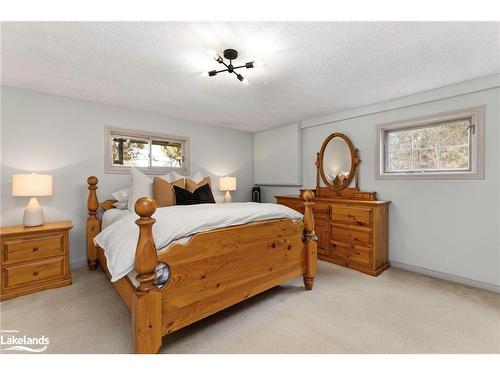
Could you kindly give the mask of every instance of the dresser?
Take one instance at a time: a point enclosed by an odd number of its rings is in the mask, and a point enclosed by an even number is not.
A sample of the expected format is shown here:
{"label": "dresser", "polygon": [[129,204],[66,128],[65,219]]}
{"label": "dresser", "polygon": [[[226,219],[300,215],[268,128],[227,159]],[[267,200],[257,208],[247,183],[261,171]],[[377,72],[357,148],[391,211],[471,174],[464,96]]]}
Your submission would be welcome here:
{"label": "dresser", "polygon": [[[388,201],[343,199],[343,198],[321,198],[314,198],[313,210],[315,225],[315,232],[318,238],[317,245],[319,259],[337,264],[363,272],[370,275],[376,276],[389,267],[388,256]],[[277,203],[287,206],[302,213],[304,212],[303,201],[300,196],[276,196]]]}
{"label": "dresser", "polygon": [[68,285],[72,283],[69,267],[69,231],[73,226],[71,221],[48,222],[42,226],[32,227],[25,227],[21,225],[0,227],[1,259],[1,281],[0,300],[5,300],[47,289]]}

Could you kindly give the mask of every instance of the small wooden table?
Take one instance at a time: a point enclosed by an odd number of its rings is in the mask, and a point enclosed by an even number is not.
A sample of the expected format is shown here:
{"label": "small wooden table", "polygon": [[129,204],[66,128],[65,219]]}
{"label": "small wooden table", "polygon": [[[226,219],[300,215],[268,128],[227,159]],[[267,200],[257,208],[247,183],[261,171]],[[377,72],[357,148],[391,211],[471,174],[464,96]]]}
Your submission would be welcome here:
{"label": "small wooden table", "polygon": [[57,222],[49,222],[41,226],[33,227],[25,227],[21,225],[0,227],[0,233],[1,255],[0,260],[1,278],[0,301],[39,291],[71,284],[72,282],[69,266],[69,231],[74,225],[69,221],[59,221]]}

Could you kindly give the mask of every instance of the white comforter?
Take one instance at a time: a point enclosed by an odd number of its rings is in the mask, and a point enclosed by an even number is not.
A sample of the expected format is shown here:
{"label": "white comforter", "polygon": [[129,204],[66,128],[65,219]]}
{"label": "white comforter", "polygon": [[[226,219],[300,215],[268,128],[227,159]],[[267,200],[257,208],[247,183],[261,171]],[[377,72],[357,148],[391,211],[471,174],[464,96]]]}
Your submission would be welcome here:
{"label": "white comforter", "polygon": [[[295,220],[301,220],[303,215],[285,206],[276,204],[246,202],[248,203],[214,204],[207,204],[184,206],[177,206],[158,208],[153,217],[157,220],[153,227],[153,235],[157,249],[163,249],[175,241],[184,240],[197,233],[225,227],[273,219],[285,218]],[[112,277],[110,281],[115,281],[128,274],[134,268],[135,253],[139,230],[134,221],[139,217],[130,210],[125,216],[108,226],[94,238],[94,243],[103,249],[107,260],[107,264]]]}

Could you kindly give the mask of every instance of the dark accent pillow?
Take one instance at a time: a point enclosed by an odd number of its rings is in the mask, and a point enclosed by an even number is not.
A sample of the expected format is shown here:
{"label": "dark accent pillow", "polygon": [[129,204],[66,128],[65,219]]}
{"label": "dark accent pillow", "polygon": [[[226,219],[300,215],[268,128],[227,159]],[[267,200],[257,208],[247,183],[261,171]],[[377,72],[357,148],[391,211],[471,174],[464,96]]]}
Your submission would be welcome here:
{"label": "dark accent pillow", "polygon": [[201,186],[192,192],[189,191],[174,185],[173,187],[175,193],[176,205],[190,205],[208,203],[216,203],[214,198],[209,183]]}

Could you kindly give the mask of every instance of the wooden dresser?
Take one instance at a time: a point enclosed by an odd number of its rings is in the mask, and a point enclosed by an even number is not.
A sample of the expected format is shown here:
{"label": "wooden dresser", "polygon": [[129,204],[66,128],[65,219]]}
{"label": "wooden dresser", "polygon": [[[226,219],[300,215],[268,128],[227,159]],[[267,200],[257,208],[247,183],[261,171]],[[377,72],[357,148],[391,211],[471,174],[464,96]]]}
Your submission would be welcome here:
{"label": "wooden dresser", "polygon": [[[389,201],[344,199],[340,198],[328,198],[323,197],[314,199],[313,209],[315,225],[315,232],[318,238],[318,258],[354,269],[371,275],[376,276],[389,267],[388,256],[388,209]],[[302,198],[298,196],[276,196],[277,202],[303,213],[304,209]]]}
{"label": "wooden dresser", "polygon": [[6,300],[19,296],[47,289],[72,284],[69,266],[69,231],[73,226],[71,221],[48,222],[42,226],[32,227],[25,227],[21,225],[1,227],[0,232],[1,254],[1,281],[0,300]]}

